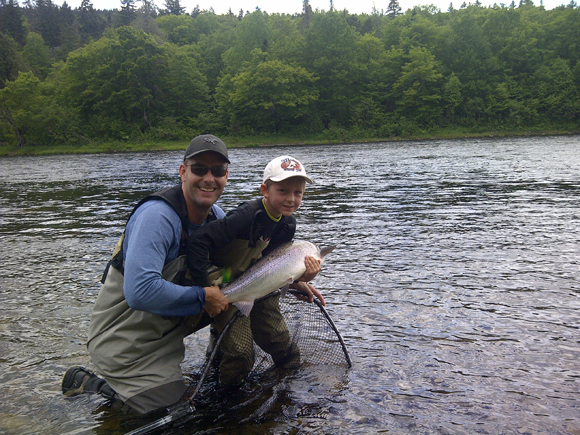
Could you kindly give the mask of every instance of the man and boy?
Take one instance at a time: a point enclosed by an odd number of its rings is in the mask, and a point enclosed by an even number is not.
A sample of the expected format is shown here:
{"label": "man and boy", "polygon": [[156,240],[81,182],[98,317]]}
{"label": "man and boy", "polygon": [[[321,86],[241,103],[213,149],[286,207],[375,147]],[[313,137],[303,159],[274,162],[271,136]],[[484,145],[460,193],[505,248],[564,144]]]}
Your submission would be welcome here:
{"label": "man and boy", "polygon": [[[93,309],[87,344],[93,363],[103,379],[83,367],[72,367],[65,373],[62,385],[63,393],[68,396],[86,392],[97,392],[110,399],[119,399],[132,408],[143,414],[178,403],[187,389],[180,367],[185,351],[183,340],[186,336],[210,324],[214,318],[220,319],[230,317],[233,311],[217,286],[208,284],[197,266],[194,273],[195,283],[188,275],[188,257],[198,252],[194,240],[197,233],[216,235],[220,227],[214,224],[225,219],[225,213],[215,204],[227,184],[229,159],[225,143],[213,135],[199,135],[190,142],[179,170],[181,184],[164,189],[143,199],[132,212],[103,277],[103,283]],[[270,209],[264,209],[274,221],[287,221],[273,233],[271,224],[266,225],[267,232],[250,229],[250,234],[287,240],[289,234],[294,234],[294,226],[286,220],[300,204],[304,189],[294,189],[290,199],[284,199],[283,193],[265,188],[266,194],[273,199]],[[307,294],[311,302],[314,294],[323,301],[322,296],[308,283],[320,270],[320,264],[310,256],[305,261],[308,270],[295,286]],[[249,265],[245,259],[234,265],[238,271]],[[246,258],[258,258],[262,252],[259,248]],[[280,363],[289,356],[285,348]],[[303,166],[294,159],[291,165]],[[220,256],[212,251],[212,260]],[[277,311],[270,307],[265,314]],[[269,244],[259,243],[264,250]],[[222,265],[232,267],[225,260]],[[227,218],[228,226],[233,218]]]}

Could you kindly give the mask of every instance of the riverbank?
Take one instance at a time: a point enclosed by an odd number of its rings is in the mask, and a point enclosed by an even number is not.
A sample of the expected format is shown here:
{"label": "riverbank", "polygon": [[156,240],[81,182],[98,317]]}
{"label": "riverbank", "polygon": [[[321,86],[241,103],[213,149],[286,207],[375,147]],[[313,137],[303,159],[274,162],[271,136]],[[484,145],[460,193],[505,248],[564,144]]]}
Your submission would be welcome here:
{"label": "riverbank", "polygon": [[[290,146],[336,144],[409,141],[428,140],[447,140],[473,138],[491,138],[533,136],[566,135],[573,135],[580,134],[580,129],[570,130],[527,129],[515,131],[463,132],[455,130],[425,133],[406,137],[393,137],[383,138],[375,137],[355,138],[345,133],[344,137],[323,139],[316,137],[301,139],[278,135],[247,137],[238,137],[220,136],[229,148],[236,148],[270,146]],[[143,141],[127,142],[115,141],[98,143],[94,142],[75,144],[44,146],[30,145],[19,148],[13,145],[0,145],[0,157],[43,155],[70,154],[87,154],[141,152],[170,151],[182,150],[186,147],[188,139],[173,141]]]}

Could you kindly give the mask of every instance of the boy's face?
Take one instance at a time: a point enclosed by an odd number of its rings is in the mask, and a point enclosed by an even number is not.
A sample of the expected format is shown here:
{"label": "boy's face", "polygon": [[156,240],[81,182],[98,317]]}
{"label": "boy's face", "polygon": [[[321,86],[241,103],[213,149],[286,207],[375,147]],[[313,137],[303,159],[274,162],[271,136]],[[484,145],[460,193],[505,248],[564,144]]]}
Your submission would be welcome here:
{"label": "boy's face", "polygon": [[264,184],[261,185],[261,192],[265,199],[266,206],[270,214],[276,218],[282,215],[289,216],[300,207],[304,193],[305,187],[305,180],[301,177],[292,177],[280,182],[273,183],[268,187]]}

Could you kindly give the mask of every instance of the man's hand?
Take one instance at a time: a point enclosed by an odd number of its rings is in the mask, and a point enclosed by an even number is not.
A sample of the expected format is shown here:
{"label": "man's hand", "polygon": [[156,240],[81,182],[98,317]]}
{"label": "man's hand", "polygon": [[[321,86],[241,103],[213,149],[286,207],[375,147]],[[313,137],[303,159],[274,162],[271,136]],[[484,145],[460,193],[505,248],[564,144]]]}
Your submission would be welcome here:
{"label": "man's hand", "polygon": [[298,281],[307,282],[311,281],[321,270],[320,264],[320,260],[318,260],[311,256],[305,256],[305,262],[306,270],[304,274],[298,279]]}
{"label": "man's hand", "polygon": [[314,295],[320,301],[323,306],[326,305],[323,297],[321,293],[312,286],[311,284],[303,282],[295,282],[289,286],[305,294],[300,294],[296,295],[297,299],[308,302],[313,302]]}
{"label": "man's hand", "polygon": [[218,286],[213,286],[211,287],[205,287],[206,296],[205,301],[205,310],[210,317],[214,317],[220,313],[228,308],[228,302],[225,296],[223,295]]}

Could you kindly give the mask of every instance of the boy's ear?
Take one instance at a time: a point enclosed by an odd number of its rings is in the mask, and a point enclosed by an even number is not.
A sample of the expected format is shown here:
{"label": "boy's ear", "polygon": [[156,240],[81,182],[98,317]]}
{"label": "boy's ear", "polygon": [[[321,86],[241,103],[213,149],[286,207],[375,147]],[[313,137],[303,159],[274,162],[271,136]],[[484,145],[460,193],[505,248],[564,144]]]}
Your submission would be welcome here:
{"label": "boy's ear", "polygon": [[263,182],[260,187],[260,190],[263,196],[267,198],[268,193],[268,189],[266,185]]}

